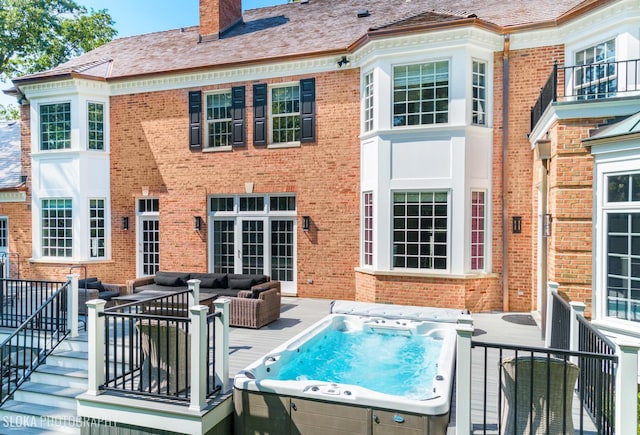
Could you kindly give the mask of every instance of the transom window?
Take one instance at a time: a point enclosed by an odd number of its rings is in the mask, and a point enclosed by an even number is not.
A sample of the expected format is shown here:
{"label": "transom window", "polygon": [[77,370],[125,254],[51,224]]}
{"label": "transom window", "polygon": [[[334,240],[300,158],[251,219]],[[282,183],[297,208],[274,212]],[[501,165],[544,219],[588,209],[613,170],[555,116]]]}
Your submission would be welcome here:
{"label": "transom window", "polygon": [[617,66],[615,63],[615,41],[613,39],[579,51],[575,55],[575,65],[583,68],[575,68],[574,73],[574,91],[577,96],[582,99],[592,99],[605,98],[609,97],[616,92],[618,87],[617,72]]}
{"label": "transom window", "polygon": [[608,185],[607,190],[607,201],[611,203],[620,202],[633,202],[640,201],[640,173],[636,174],[630,174],[611,176],[606,177]]}
{"label": "transom window", "polygon": [[293,86],[275,87],[271,89],[271,105],[272,143],[279,143],[296,142],[300,141],[300,85],[291,85]]}
{"label": "transom window", "polygon": [[373,95],[373,74],[374,73],[370,72],[364,75],[363,95],[364,113],[364,131],[367,132],[373,129],[374,116]]}
{"label": "transom window", "polygon": [[156,198],[144,198],[138,200],[138,213],[159,213],[159,200]]}
{"label": "transom window", "polygon": [[90,248],[90,256],[93,258],[98,258],[105,257],[105,203],[104,199],[91,199],[90,202],[89,212],[90,216],[89,228],[90,232],[89,236]]}
{"label": "transom window", "polygon": [[213,148],[217,147],[230,146],[232,143],[232,96],[230,91],[227,92],[206,95],[206,111],[207,133],[207,146]]}
{"label": "transom window", "polygon": [[104,105],[100,103],[90,103],[88,105],[88,148],[91,150],[104,150]]}
{"label": "transom window", "polygon": [[486,69],[487,63],[473,60],[472,65],[472,124],[479,125],[486,125]]}
{"label": "transom window", "polygon": [[448,247],[448,192],[394,192],[393,197],[393,264],[394,268],[428,269],[447,269]]}
{"label": "transom window", "polygon": [[72,225],[72,199],[43,199],[41,212],[42,214],[42,255],[46,257],[72,257],[72,242],[73,238]]}
{"label": "transom window", "polygon": [[448,123],[449,85],[449,61],[439,61],[421,64],[395,66],[393,70],[393,126],[429,125],[431,124]]}
{"label": "transom window", "polygon": [[70,149],[71,145],[71,113],[70,109],[71,105],[68,103],[45,104],[40,106],[40,149],[44,150]]}

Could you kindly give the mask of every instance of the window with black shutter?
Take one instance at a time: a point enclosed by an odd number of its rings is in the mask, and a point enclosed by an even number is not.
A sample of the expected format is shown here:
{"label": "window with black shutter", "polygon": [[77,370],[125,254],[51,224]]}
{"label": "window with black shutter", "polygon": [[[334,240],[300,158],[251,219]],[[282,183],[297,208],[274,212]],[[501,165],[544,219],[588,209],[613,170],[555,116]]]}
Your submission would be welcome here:
{"label": "window with black shutter", "polygon": [[202,127],[201,123],[202,113],[202,91],[191,91],[189,94],[189,126],[190,130],[189,135],[189,145],[192,150],[202,149]]}

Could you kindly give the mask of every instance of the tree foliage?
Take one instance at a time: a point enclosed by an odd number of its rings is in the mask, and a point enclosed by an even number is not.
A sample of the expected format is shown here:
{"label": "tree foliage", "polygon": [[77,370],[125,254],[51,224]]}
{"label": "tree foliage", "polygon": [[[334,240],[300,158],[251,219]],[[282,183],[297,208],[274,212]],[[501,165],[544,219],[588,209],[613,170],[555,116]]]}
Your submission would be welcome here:
{"label": "tree foliage", "polygon": [[0,0],[0,80],[49,69],[58,65],[73,57],[95,48],[111,40],[118,33],[113,27],[114,22],[106,10],[91,11],[72,0]]}
{"label": "tree foliage", "polygon": [[16,120],[20,118],[20,113],[18,108],[14,105],[10,104],[6,106],[0,104],[0,120]]}

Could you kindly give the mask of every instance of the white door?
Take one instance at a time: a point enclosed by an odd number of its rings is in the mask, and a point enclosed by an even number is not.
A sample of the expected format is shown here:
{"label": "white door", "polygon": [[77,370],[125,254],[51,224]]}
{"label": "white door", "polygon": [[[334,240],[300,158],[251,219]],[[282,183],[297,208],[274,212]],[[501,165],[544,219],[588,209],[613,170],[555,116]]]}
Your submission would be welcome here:
{"label": "white door", "polygon": [[159,270],[160,261],[159,250],[159,238],[160,234],[159,227],[159,216],[139,216],[137,228],[138,230],[138,262],[137,273],[138,277],[153,275]]}
{"label": "white door", "polygon": [[9,269],[8,246],[8,221],[6,217],[0,217],[0,278],[9,277]]}

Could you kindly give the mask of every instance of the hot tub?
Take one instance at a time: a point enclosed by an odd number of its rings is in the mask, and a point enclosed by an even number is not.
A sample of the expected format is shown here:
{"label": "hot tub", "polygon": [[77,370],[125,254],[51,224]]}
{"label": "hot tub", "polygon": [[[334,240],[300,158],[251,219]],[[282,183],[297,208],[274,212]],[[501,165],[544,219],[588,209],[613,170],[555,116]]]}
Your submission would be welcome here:
{"label": "hot tub", "polygon": [[236,433],[272,433],[410,433],[445,434],[448,424],[455,366],[456,323],[461,311],[455,310],[335,301],[330,314],[249,366],[234,377],[234,398]]}

